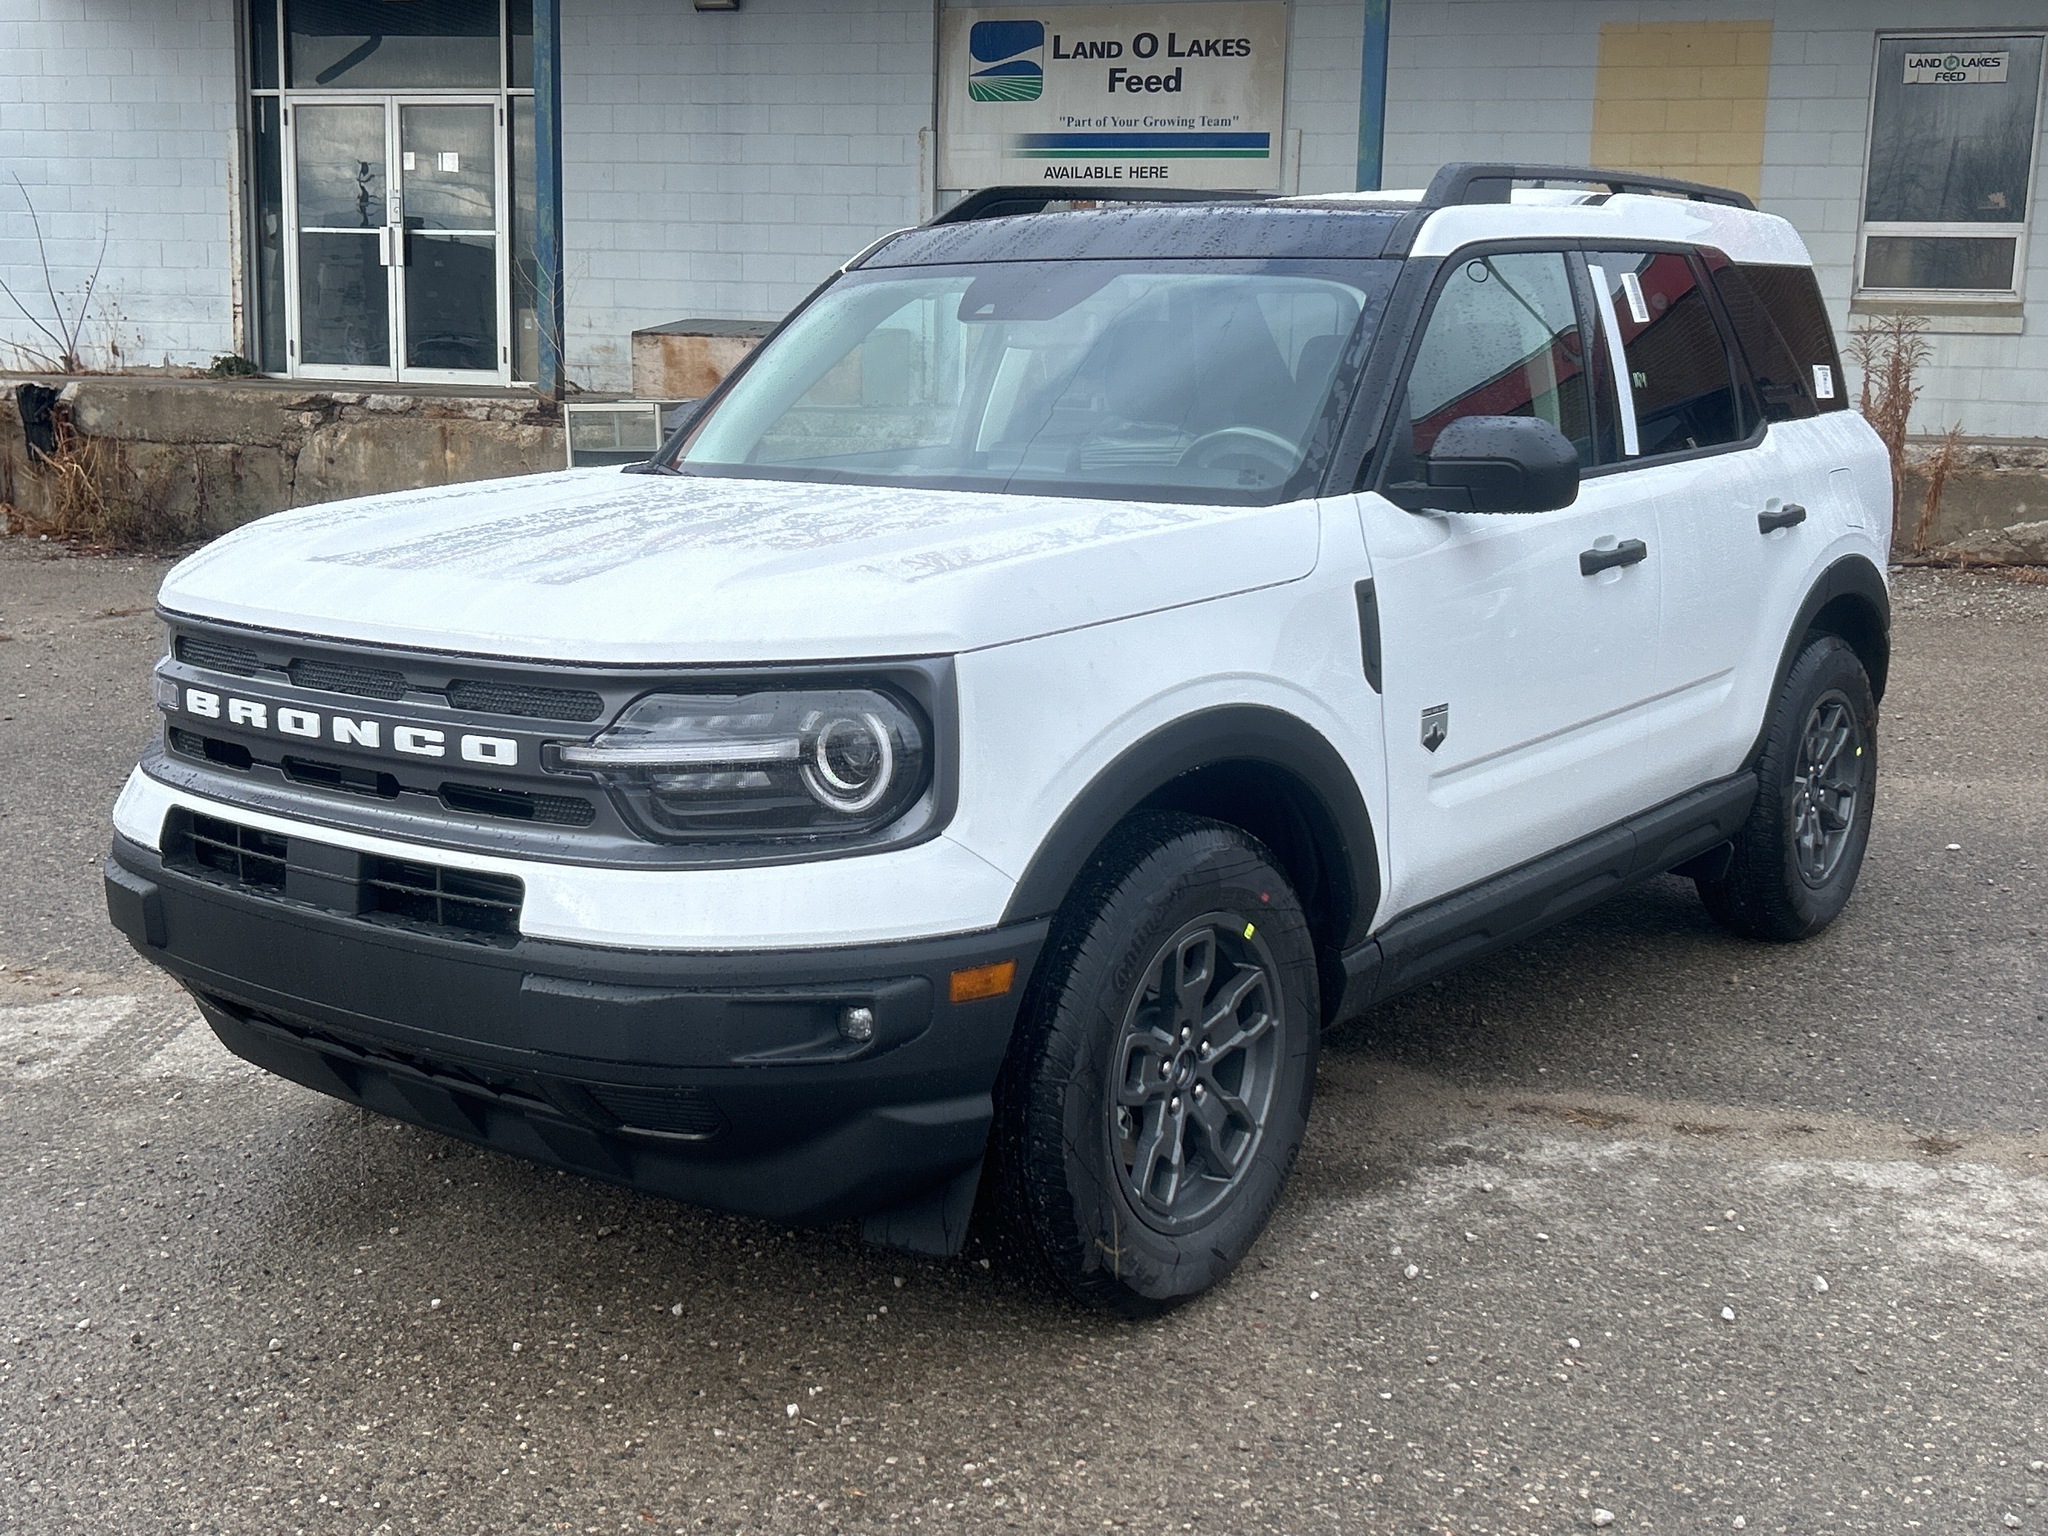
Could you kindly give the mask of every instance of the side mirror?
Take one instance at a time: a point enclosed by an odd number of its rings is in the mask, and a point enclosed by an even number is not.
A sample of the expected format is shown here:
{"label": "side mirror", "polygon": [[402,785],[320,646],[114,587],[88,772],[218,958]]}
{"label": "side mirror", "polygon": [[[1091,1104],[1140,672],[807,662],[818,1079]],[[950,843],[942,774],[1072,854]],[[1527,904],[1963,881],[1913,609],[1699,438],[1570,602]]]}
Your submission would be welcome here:
{"label": "side mirror", "polygon": [[1556,427],[1538,418],[1505,416],[1476,416],[1457,419],[1442,429],[1423,465],[1424,480],[1399,482],[1387,487],[1388,498],[1406,509],[1494,513],[1537,513],[1570,506],[1576,499],[1581,469],[1576,448]]}

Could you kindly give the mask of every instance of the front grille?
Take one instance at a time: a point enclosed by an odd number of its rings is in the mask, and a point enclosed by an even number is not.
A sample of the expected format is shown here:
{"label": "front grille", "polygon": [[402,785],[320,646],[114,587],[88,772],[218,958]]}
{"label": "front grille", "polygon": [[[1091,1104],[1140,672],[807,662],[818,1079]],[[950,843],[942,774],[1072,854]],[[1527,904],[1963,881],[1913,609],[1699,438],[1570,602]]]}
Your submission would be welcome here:
{"label": "front grille", "polygon": [[176,727],[168,727],[167,736],[170,747],[176,752],[240,771],[249,771],[255,758],[242,744],[207,737]]}
{"label": "front grille", "polygon": [[187,664],[242,675],[253,675],[264,667],[262,660],[254,650],[198,635],[180,635],[176,640],[175,653],[178,660]]}
{"label": "front grille", "polygon": [[267,652],[200,634],[178,634],[173,651],[179,662],[241,676],[282,675],[303,689],[395,702],[410,696],[444,697],[451,707],[465,712],[582,723],[601,719],[606,711],[605,697],[595,690],[553,687],[504,679],[453,677],[424,661],[404,669],[336,655],[297,655],[295,642],[274,641]]}
{"label": "front grille", "polygon": [[255,892],[282,893],[286,887],[288,842],[281,836],[211,817],[182,813],[174,835],[166,838],[166,861],[220,883],[229,883]]}
{"label": "front grille", "polygon": [[589,826],[595,821],[596,811],[592,802],[571,796],[549,795],[475,785],[444,783],[440,786],[440,799],[449,809],[469,814],[512,820],[532,821],[565,826]]}
{"label": "front grille", "polygon": [[619,1085],[588,1085],[588,1091],[605,1112],[614,1117],[622,1128],[690,1138],[706,1138],[716,1135],[724,1125],[722,1114],[702,1092],[686,1087],[646,1087]]}
{"label": "front grille", "polygon": [[390,800],[397,799],[402,789],[395,775],[351,764],[339,764],[288,756],[281,760],[282,771],[293,782],[326,789]]}
{"label": "front grille", "polygon": [[447,868],[427,862],[362,854],[309,839],[287,837],[177,807],[165,818],[162,853],[167,868],[257,895],[293,901],[364,920],[437,931],[454,937],[500,941],[517,940],[524,884],[514,877]]}
{"label": "front grille", "polygon": [[365,913],[381,914],[412,924],[501,937],[516,937],[524,887],[516,878],[453,869],[412,861],[373,856],[364,859],[363,895]]}
{"label": "front grille", "polygon": [[604,699],[596,692],[560,689],[464,679],[449,682],[445,696],[456,709],[511,716],[583,722],[597,720],[604,712]]}
{"label": "front grille", "polygon": [[293,684],[302,688],[391,701],[402,699],[408,691],[408,680],[403,672],[314,659],[298,658],[291,661],[286,670]]}

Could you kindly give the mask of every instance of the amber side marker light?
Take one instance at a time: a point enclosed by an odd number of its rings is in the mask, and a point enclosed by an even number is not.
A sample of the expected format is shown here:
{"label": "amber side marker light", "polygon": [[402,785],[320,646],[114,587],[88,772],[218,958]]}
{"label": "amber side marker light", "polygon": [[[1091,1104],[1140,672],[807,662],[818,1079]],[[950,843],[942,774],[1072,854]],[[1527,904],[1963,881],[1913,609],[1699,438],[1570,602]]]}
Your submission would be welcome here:
{"label": "amber side marker light", "polygon": [[952,1004],[959,1004],[1004,996],[1012,989],[1017,968],[1014,959],[953,971],[949,979],[949,997]]}

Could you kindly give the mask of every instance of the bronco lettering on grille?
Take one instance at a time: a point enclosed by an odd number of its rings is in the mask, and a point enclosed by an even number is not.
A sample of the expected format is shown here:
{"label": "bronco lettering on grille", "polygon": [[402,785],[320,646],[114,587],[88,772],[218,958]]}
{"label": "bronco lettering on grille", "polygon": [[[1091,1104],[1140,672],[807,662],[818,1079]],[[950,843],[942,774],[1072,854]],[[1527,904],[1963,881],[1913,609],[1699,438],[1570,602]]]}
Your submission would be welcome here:
{"label": "bronco lettering on grille", "polygon": [[[183,689],[184,712],[203,720],[223,720],[233,726],[307,740],[330,739],[334,743],[384,751],[384,721],[337,715],[326,716],[309,709],[278,707],[274,712],[263,702],[224,695],[214,691],[188,687]],[[515,738],[463,732],[456,737],[455,750],[463,761],[503,768],[519,766],[521,745]],[[449,755],[448,733],[438,728],[394,724],[389,731],[389,750],[416,757],[440,759]]]}

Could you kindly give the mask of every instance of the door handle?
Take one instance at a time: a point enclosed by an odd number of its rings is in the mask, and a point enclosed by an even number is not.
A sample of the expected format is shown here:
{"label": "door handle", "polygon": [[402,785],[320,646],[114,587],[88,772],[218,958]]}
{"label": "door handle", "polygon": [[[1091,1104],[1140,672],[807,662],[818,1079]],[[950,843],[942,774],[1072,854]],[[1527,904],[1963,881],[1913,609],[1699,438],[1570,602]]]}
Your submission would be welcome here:
{"label": "door handle", "polygon": [[1798,525],[1807,518],[1807,509],[1796,503],[1786,503],[1776,511],[1766,510],[1758,514],[1759,533],[1768,534],[1777,530]]}
{"label": "door handle", "polygon": [[1592,576],[1605,569],[1630,566],[1646,559],[1648,551],[1645,542],[1636,538],[1620,542],[1611,549],[1593,548],[1581,552],[1579,563],[1582,575]]}

